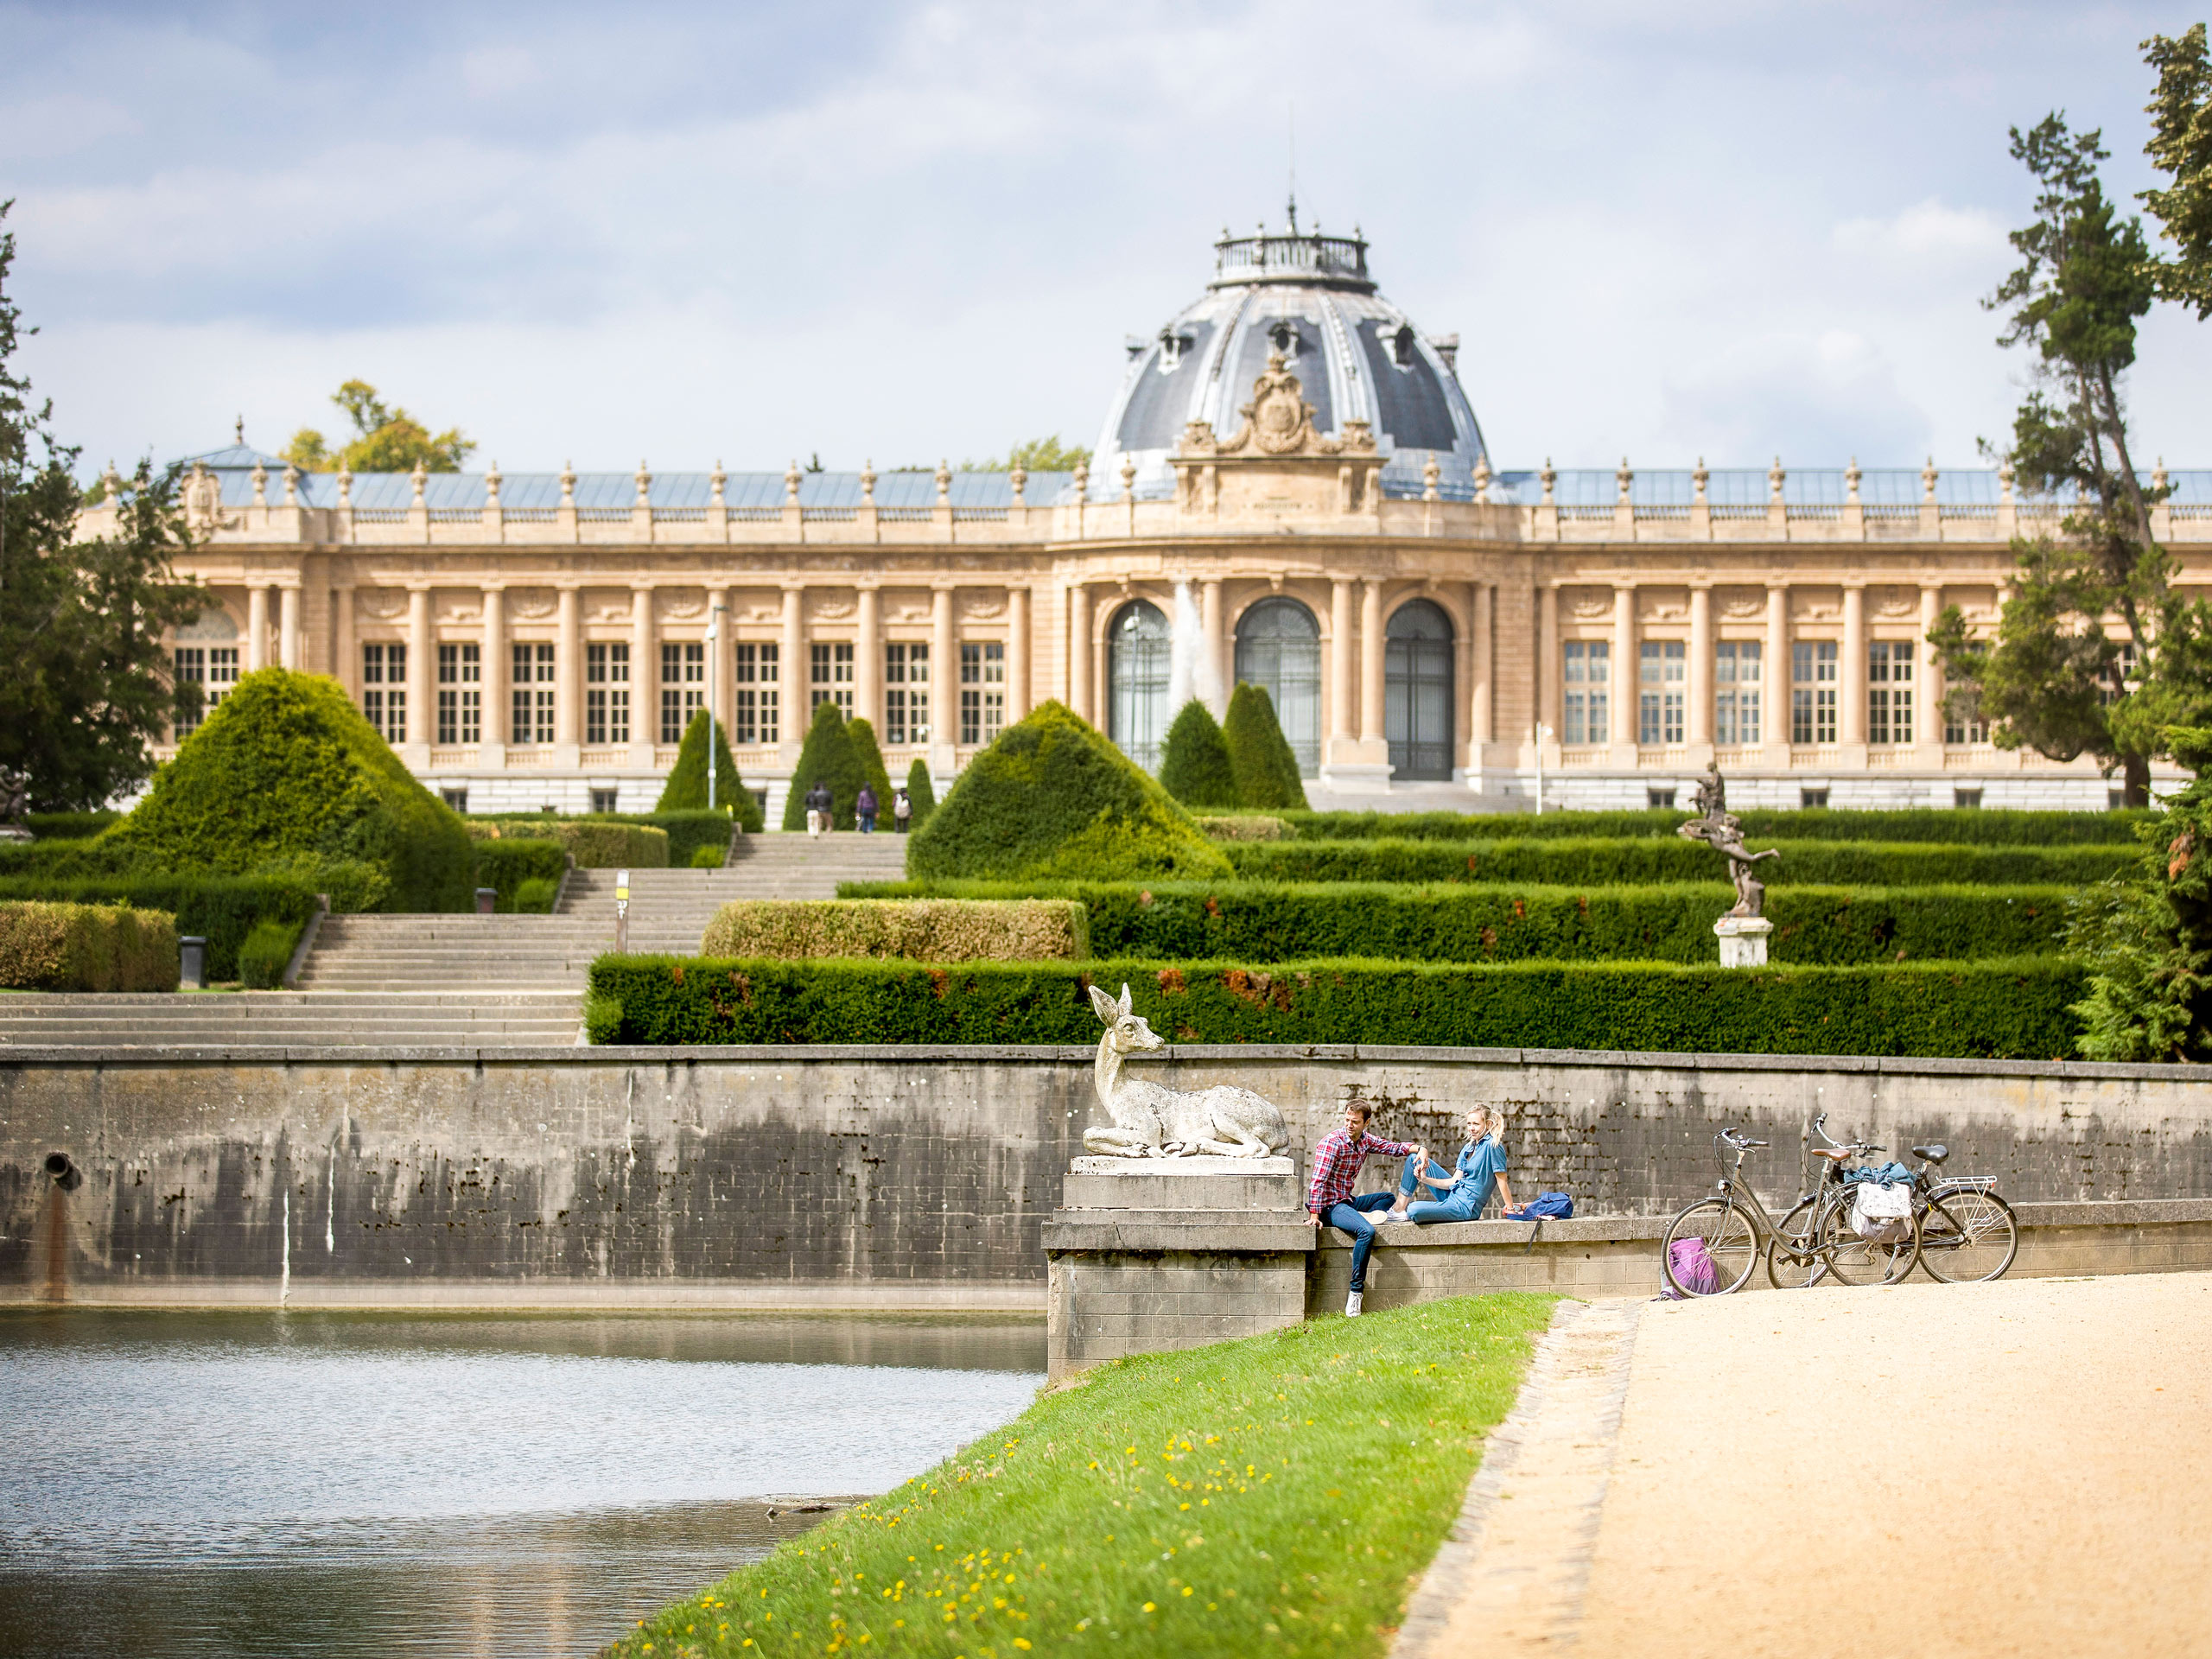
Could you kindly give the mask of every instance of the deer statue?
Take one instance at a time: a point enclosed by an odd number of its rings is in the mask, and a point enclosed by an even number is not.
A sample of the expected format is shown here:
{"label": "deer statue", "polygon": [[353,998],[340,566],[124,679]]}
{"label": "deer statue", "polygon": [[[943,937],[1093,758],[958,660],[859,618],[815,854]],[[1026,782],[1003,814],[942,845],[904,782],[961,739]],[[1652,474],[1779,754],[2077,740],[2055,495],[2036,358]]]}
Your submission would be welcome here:
{"label": "deer statue", "polygon": [[1113,1125],[1086,1129],[1084,1139],[1087,1151],[1101,1155],[1155,1158],[1205,1155],[1261,1159],[1279,1154],[1288,1145],[1289,1134],[1281,1113],[1274,1104],[1249,1090],[1224,1084],[1197,1092],[1180,1092],[1148,1082],[1122,1078],[1122,1064],[1128,1054],[1160,1049],[1164,1042],[1132,1008],[1129,988],[1124,983],[1118,1001],[1094,984],[1090,989],[1094,1008],[1105,1025],[1093,1065],[1096,1091]]}

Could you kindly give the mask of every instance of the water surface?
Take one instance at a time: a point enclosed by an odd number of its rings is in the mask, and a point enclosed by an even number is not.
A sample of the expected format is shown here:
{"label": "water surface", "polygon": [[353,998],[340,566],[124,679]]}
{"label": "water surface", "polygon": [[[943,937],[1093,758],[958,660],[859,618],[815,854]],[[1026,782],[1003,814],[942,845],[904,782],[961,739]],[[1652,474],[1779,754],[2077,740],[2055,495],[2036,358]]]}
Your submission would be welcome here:
{"label": "water surface", "polygon": [[664,1602],[714,1580],[821,1518],[801,1504],[884,1491],[1022,1410],[1042,1376],[1044,1328],[1037,1319],[793,1315],[510,1316],[35,1309],[0,1312],[0,1655],[480,1656],[588,1654]]}

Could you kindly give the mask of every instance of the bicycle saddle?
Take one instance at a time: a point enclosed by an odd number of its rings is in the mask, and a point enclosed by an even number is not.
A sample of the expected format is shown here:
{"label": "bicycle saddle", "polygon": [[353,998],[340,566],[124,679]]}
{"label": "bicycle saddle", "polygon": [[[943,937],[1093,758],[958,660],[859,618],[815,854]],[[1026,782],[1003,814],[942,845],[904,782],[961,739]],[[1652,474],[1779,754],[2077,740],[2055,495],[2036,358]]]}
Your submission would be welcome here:
{"label": "bicycle saddle", "polygon": [[1948,1157],[1948,1150],[1946,1145],[1939,1143],[1922,1146],[1916,1146],[1912,1148],[1914,1154],[1931,1163],[1941,1165]]}

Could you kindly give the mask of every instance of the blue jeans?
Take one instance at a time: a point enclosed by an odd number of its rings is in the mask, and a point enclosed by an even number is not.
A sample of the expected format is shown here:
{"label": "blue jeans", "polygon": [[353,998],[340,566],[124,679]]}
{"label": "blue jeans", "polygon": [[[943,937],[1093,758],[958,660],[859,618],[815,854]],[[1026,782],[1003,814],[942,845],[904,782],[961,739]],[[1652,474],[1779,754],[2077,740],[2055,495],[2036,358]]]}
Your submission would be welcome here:
{"label": "blue jeans", "polygon": [[1368,1217],[1370,1212],[1388,1209],[1393,1201],[1390,1192],[1369,1193],[1333,1205],[1322,1217],[1324,1224],[1351,1236],[1354,1243],[1350,1289],[1354,1292],[1363,1292],[1367,1265],[1376,1240],[1376,1224]]}
{"label": "blue jeans", "polygon": [[[1476,1219],[1465,1202],[1457,1196],[1468,1184],[1463,1182],[1448,1191],[1450,1196],[1440,1200],[1422,1200],[1411,1203],[1407,1208],[1407,1219],[1420,1225]],[[1400,1192],[1410,1198],[1418,1189],[1416,1160],[1409,1154],[1405,1163],[1399,1188]],[[1448,1179],[1456,1173],[1431,1160],[1427,1173],[1440,1179]]]}
{"label": "blue jeans", "polygon": [[874,830],[876,813],[862,813],[858,815],[858,825],[860,833],[866,834],[873,833]]}

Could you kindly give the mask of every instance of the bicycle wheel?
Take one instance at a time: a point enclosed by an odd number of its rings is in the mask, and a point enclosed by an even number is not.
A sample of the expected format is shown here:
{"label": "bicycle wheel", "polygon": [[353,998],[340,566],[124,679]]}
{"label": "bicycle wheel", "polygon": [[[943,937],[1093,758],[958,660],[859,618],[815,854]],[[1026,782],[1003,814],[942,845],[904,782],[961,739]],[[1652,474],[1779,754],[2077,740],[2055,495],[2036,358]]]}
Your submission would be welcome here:
{"label": "bicycle wheel", "polygon": [[1780,1222],[1766,1251],[1767,1271],[1770,1284],[1780,1289],[1810,1287],[1827,1277],[1827,1267],[1814,1234],[1818,1199],[1808,1198],[1800,1200]]}
{"label": "bicycle wheel", "polygon": [[2018,1236],[2017,1221],[2010,1205],[1995,1192],[1970,1191],[1954,1192],[1931,1200],[1921,1224],[1920,1258],[1932,1277],[1947,1283],[1985,1282],[2002,1276],[2016,1259]]}
{"label": "bicycle wheel", "polygon": [[[1689,1205],[1674,1218],[1662,1243],[1662,1268],[1667,1283],[1681,1295],[1725,1294],[1738,1289],[1748,1278],[1758,1257],[1758,1234],[1750,1214],[1732,1201],[1719,1198],[1709,1198]],[[1701,1239],[1716,1271],[1716,1287],[1702,1293],[1677,1281],[1674,1272],[1673,1247],[1681,1241]]]}
{"label": "bicycle wheel", "polygon": [[1852,1224],[1850,1205],[1839,1205],[1829,1211],[1821,1227],[1821,1241],[1829,1270],[1846,1285],[1895,1284],[1909,1274],[1917,1255],[1918,1231],[1916,1224],[1907,1222],[1907,1236],[1894,1243],[1877,1243],[1861,1237]]}

